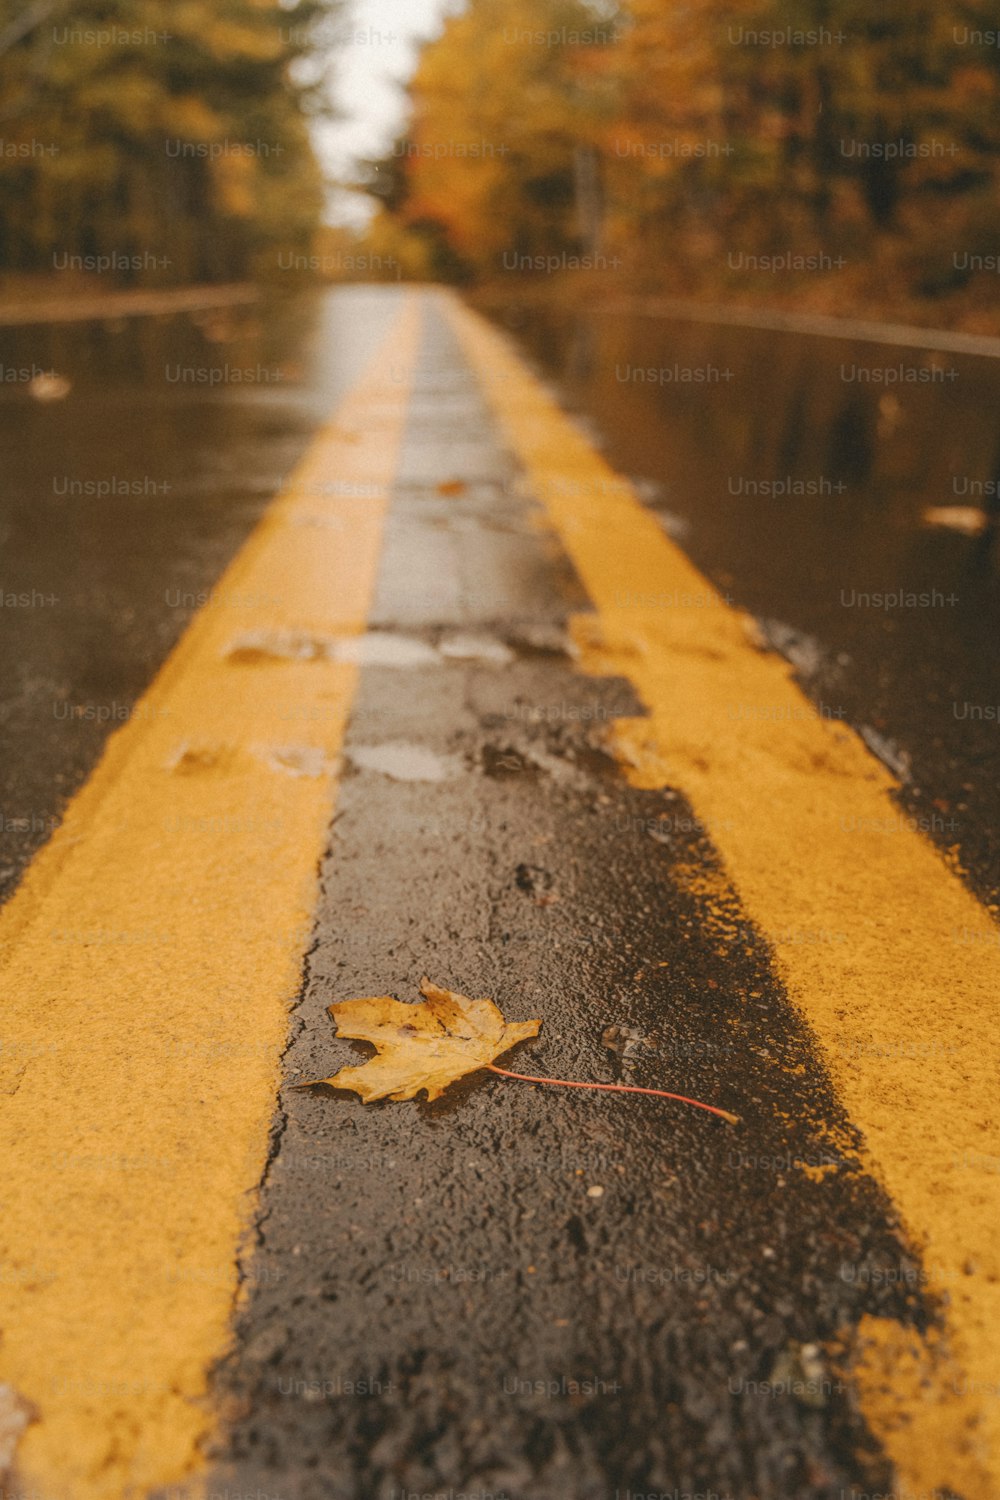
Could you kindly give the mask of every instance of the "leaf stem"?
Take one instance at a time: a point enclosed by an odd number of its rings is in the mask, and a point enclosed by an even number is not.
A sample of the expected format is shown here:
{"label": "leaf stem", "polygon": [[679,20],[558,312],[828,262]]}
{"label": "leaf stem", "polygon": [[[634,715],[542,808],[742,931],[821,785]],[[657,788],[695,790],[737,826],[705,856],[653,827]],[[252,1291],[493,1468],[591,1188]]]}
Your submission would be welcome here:
{"label": "leaf stem", "polygon": [[739,1123],[739,1117],[725,1110],[682,1095],[657,1089],[628,1085],[572,1081],[516,1073],[487,1063],[488,1070],[504,1077],[535,1083],[596,1090],[626,1092],[650,1095],[675,1100],[712,1113],[734,1125]]}

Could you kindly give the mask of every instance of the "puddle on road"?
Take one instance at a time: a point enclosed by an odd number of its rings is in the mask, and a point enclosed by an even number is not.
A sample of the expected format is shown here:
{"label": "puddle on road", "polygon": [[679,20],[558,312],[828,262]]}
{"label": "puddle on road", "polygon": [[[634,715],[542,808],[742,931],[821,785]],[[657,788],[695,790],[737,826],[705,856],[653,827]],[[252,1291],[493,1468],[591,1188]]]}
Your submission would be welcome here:
{"label": "puddle on road", "polygon": [[231,643],[226,653],[227,660],[236,665],[259,665],[282,661],[309,661],[329,659],[329,650],[334,643],[330,638],[289,631],[260,630],[245,633]]}
{"label": "puddle on road", "polygon": [[515,660],[515,653],[501,641],[491,636],[467,634],[455,634],[441,638],[438,648],[441,656],[448,659],[475,661],[500,666],[507,666]]}
{"label": "puddle on road", "polygon": [[323,747],[306,745],[285,745],[281,746],[258,746],[253,749],[258,759],[271,769],[297,777],[316,778],[335,774],[336,762]]}
{"label": "puddle on road", "polygon": [[[336,761],[323,747],[299,744],[255,745],[249,748],[256,759],[273,770],[296,776],[317,777],[332,774],[336,768]],[[224,775],[231,772],[236,766],[240,751],[237,745],[194,745],[183,743],[175,748],[166,761],[165,768],[172,773],[184,776],[211,774]]]}
{"label": "puddle on road", "polygon": [[416,637],[387,631],[374,631],[348,636],[330,636],[283,630],[262,630],[245,633],[230,643],[225,659],[238,666],[263,665],[285,662],[333,662],[399,669],[439,666],[453,660],[505,667],[516,661],[516,653],[496,636],[456,633],[444,635],[436,647]]}
{"label": "puddle on road", "polygon": [[402,741],[377,745],[352,747],[348,753],[348,758],[355,767],[376,772],[398,781],[421,782],[442,782],[463,775],[466,769],[463,761],[457,757],[441,755],[425,747]]}
{"label": "puddle on road", "polygon": [[370,632],[365,634],[333,642],[330,655],[333,660],[356,663],[360,665],[405,668],[437,665],[441,661],[438,652],[418,639],[388,632]]}

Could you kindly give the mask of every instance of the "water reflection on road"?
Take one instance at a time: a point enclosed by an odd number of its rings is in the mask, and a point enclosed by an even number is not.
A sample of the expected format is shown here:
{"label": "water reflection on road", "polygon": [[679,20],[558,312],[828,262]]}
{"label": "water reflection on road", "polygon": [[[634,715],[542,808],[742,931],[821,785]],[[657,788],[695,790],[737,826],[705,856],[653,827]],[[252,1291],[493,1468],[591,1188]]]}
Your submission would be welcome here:
{"label": "water reflection on road", "polygon": [[[599,438],[611,462],[635,480],[664,527],[723,591],[759,619],[771,645],[789,657],[814,701],[859,727],[872,749],[906,780],[900,809],[947,849],[958,845],[976,888],[995,897],[1000,885],[1000,584],[995,526],[1000,475],[1000,361],[901,347],[546,304],[487,303],[485,310],[509,329]],[[968,527],[988,521],[979,535],[927,521],[929,510]]]}
{"label": "water reflection on road", "polygon": [[[276,303],[160,316],[0,329],[0,733],[0,896],[9,892],[34,850],[50,835],[66,801],[88,772],[109,732],[122,723],[313,434],[360,372],[394,313],[394,299],[374,289],[350,288]],[[227,601],[239,622],[239,597]]]}
{"label": "water reflection on road", "polygon": [[[1000,466],[1000,361],[784,332],[558,307],[537,301],[488,305],[599,436],[611,462],[631,477],[665,529],[726,594],[759,619],[765,640],[788,657],[817,704],[859,727],[871,748],[905,780],[900,807],[945,848],[957,847],[976,889],[1000,897],[1000,707],[998,546],[989,528],[981,535],[925,522],[932,509],[969,524],[982,514],[997,519]],[[353,380],[391,318],[395,298],[385,289],[348,288],[275,303],[166,316],[0,330],[0,584],[6,604],[0,612],[0,725],[7,749],[0,775],[0,892],[8,890],[93,762],[108,731],[136,700],[318,426]]]}

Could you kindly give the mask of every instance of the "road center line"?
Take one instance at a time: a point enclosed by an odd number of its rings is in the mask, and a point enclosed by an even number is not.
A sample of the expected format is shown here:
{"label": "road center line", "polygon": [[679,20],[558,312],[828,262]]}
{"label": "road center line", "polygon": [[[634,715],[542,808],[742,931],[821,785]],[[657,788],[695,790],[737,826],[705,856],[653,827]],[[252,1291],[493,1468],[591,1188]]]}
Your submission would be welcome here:
{"label": "road center line", "polygon": [[0,1375],[37,1413],[19,1448],[18,1474],[24,1489],[44,1496],[110,1500],[187,1480],[201,1468],[197,1447],[212,1423],[204,1402],[207,1369],[226,1349],[237,1283],[236,1256],[264,1165],[288,1017],[309,935],[318,860],[328,834],[338,754],[359,668],[312,645],[364,629],[407,411],[421,323],[417,300],[408,299],[371,365],[309,450],[96,768],[0,918],[0,1154],[4,1163],[0,1228]]}
{"label": "road center line", "polygon": [[576,622],[584,670],[630,679],[649,711],[649,719],[618,721],[614,747],[637,786],[680,786],[711,833],[750,916],[775,945],[777,967],[790,996],[811,1024],[849,1115],[866,1137],[872,1168],[886,1186],[922,1256],[927,1290],[945,1303],[944,1326],[923,1340],[897,1324],[868,1320],[855,1369],[869,1421],[893,1458],[902,1484],[923,1495],[948,1486],[970,1500],[1000,1496],[1000,1145],[998,1139],[996,1006],[1000,973],[1000,932],[935,850],[906,824],[891,796],[895,782],[848,728],[824,719],[792,680],[789,666],[755,646],[748,619],[726,605],[497,333],[484,320],[448,297],[451,316],[507,438],[598,611]]}

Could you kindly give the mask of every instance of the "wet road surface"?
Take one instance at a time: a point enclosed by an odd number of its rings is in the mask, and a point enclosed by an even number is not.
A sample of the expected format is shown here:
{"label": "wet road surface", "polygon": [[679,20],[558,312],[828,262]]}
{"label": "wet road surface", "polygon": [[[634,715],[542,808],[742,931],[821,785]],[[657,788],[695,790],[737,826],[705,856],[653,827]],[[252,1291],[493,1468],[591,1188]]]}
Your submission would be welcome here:
{"label": "wet road surface", "polygon": [[[247,1410],[220,1454],[233,1460],[216,1485],[307,1500],[457,1491],[544,1500],[649,1491],[816,1497],[887,1488],[889,1477],[825,1342],[842,1340],[864,1310],[920,1319],[920,1300],[873,1283],[864,1270],[905,1260],[888,1205],[843,1150],[851,1137],[816,1060],[691,811],[677,793],[630,790],[601,746],[600,729],[638,708],[625,682],[581,677],[565,653],[567,615],[585,600],[524,499],[452,338],[436,320],[426,335],[372,624],[438,650],[463,643],[470,657],[366,669],[345,749],[348,762],[294,1036],[255,1252],[245,1264],[251,1299],[238,1329],[240,1350],[218,1380]],[[665,1076],[745,1117],[741,1133],[663,1101],[571,1095],[483,1076],[414,1111],[295,1087],[356,1054],[334,1038],[324,1008],[336,998],[386,992],[411,1000],[420,973],[495,999],[509,1018],[543,1015],[542,1040],[510,1065],[553,1076],[654,1085]],[[368,764],[373,747],[420,747],[386,773]],[[673,875],[702,868],[712,899],[701,900]],[[776,1372],[798,1382],[800,1395],[759,1393]],[[461,475],[461,502],[440,491]]]}
{"label": "wet road surface", "polygon": [[[946,849],[956,848],[975,890],[995,900],[1000,862],[1000,685],[995,646],[1000,626],[1000,570],[995,542],[921,524],[927,507],[998,509],[1000,362],[649,317],[563,312],[545,303],[485,305],[549,376],[621,472],[632,477],[663,525],[723,593],[758,619],[767,642],[790,659],[805,690],[829,715],[854,723],[901,780],[900,813]],[[33,608],[4,607],[1,711],[10,754],[0,791],[0,889],[9,891],[116,725],[131,707],[377,337],[386,302],[359,288],[271,308],[205,310],[190,315],[0,330],[2,369],[56,371],[73,381],[72,396],[51,405],[30,400],[22,380],[0,383],[0,549],[3,596],[33,598]],[[871,385],[852,372],[881,369],[938,373],[931,384]],[[182,373],[228,369],[257,373],[250,384],[184,384]],[[718,371],[719,379],[684,384],[683,371]],[[926,605],[893,601],[893,596],[925,597]]]}
{"label": "wet road surface", "polygon": [[529,305],[487,304],[486,309],[515,334],[621,472],[632,477],[666,530],[725,595],[757,618],[767,641],[790,660],[804,689],[827,716],[853,724],[901,781],[900,812],[945,850],[955,850],[974,888],[989,902],[1000,898],[1000,685],[996,647],[1000,632],[1000,549],[993,534],[976,537],[923,523],[927,509],[976,508],[998,515],[1000,361],[966,355],[591,310],[561,311],[543,300]]}
{"label": "wet road surface", "polygon": [[[116,320],[86,327],[54,325],[0,330],[0,367],[9,372],[51,372],[72,384],[64,400],[33,400],[24,379],[0,382],[0,543],[3,650],[0,656],[0,719],[6,751],[0,771],[0,893],[8,894],[32,855],[59,823],[67,801],[91,769],[109,733],[127,721],[147,684],[256,522],[331,406],[354,381],[385,321],[386,305],[360,291],[263,318],[260,309],[221,308],[177,316]],[[234,624],[251,611],[253,601],[229,600]]]}
{"label": "wet road surface", "polygon": [[[775,952],[751,921],[711,834],[676,784],[643,789],[610,750],[611,731],[645,712],[625,677],[581,672],[575,622],[590,600],[495,423],[442,309],[427,296],[416,374],[388,373],[410,391],[408,415],[340,769],[338,798],[260,1195],[242,1252],[233,1345],[213,1373],[207,1492],[316,1500],[438,1494],[525,1498],[711,1494],[742,1500],[851,1500],[900,1487],[852,1371],[858,1325],[874,1316],[920,1334],[945,1314],[832,1086],[811,1028],[789,1000]],[[330,296],[320,323],[218,325],[235,347],[208,359],[200,333],[179,322],[99,333],[46,332],[45,363],[75,380],[65,404],[32,406],[17,392],[0,413],[8,438],[26,416],[33,457],[19,439],[6,478],[5,590],[47,589],[71,608],[10,610],[3,701],[12,754],[4,824],[11,886],[116,725],[86,707],[122,701],[130,709],[317,425],[390,325],[398,294],[371,290]],[[563,369],[581,407],[594,392],[608,456],[648,480],[646,499],[714,582],[769,623],[762,643],[791,656],[806,690],[870,731],[875,751],[913,773],[900,807],[939,811],[978,891],[995,879],[988,720],[959,738],[928,703],[998,701],[988,643],[997,593],[989,548],[919,528],[921,463],[899,472],[874,516],[867,498],[872,466],[845,479],[838,515],[780,497],[728,496],[730,451],[768,476],[794,431],[820,442],[801,343],[780,421],[752,396],[716,407],[700,454],[691,445],[706,393],[628,405],[635,384],[592,373]],[[739,1113],[739,1131],[668,1101],[564,1091],[478,1076],[433,1105],[372,1105],[303,1083],[358,1057],[325,1014],[333,1000],[384,993],[415,1000],[421,974],[470,994],[491,994],[510,1019],[542,1016],[542,1036],[513,1055],[510,1066],[562,1078],[673,1087]],[[238,361],[273,360],[295,387],[166,398],[161,368]],[[96,431],[113,435],[114,473],[176,485],[162,497],[62,498],[53,482],[52,451],[75,452],[74,475],[112,472]],[[949,611],[847,609],[831,590],[916,584],[961,594]],[[722,332],[670,333],[670,362],[721,361]],[[775,367],[777,348],[742,330],[728,363],[746,373]],[[986,368],[975,401],[956,404],[985,457],[993,372]],[[107,392],[87,363],[116,337],[125,351]],[[323,699],[302,698],[303,731],[324,737]],[[86,504],[89,523],[71,536],[61,525],[67,504]],[[866,451],[841,431],[826,468]],[[989,1500],[989,1488],[955,1485],[939,1499]],[[787,941],[835,944],[844,934],[816,932]]]}

